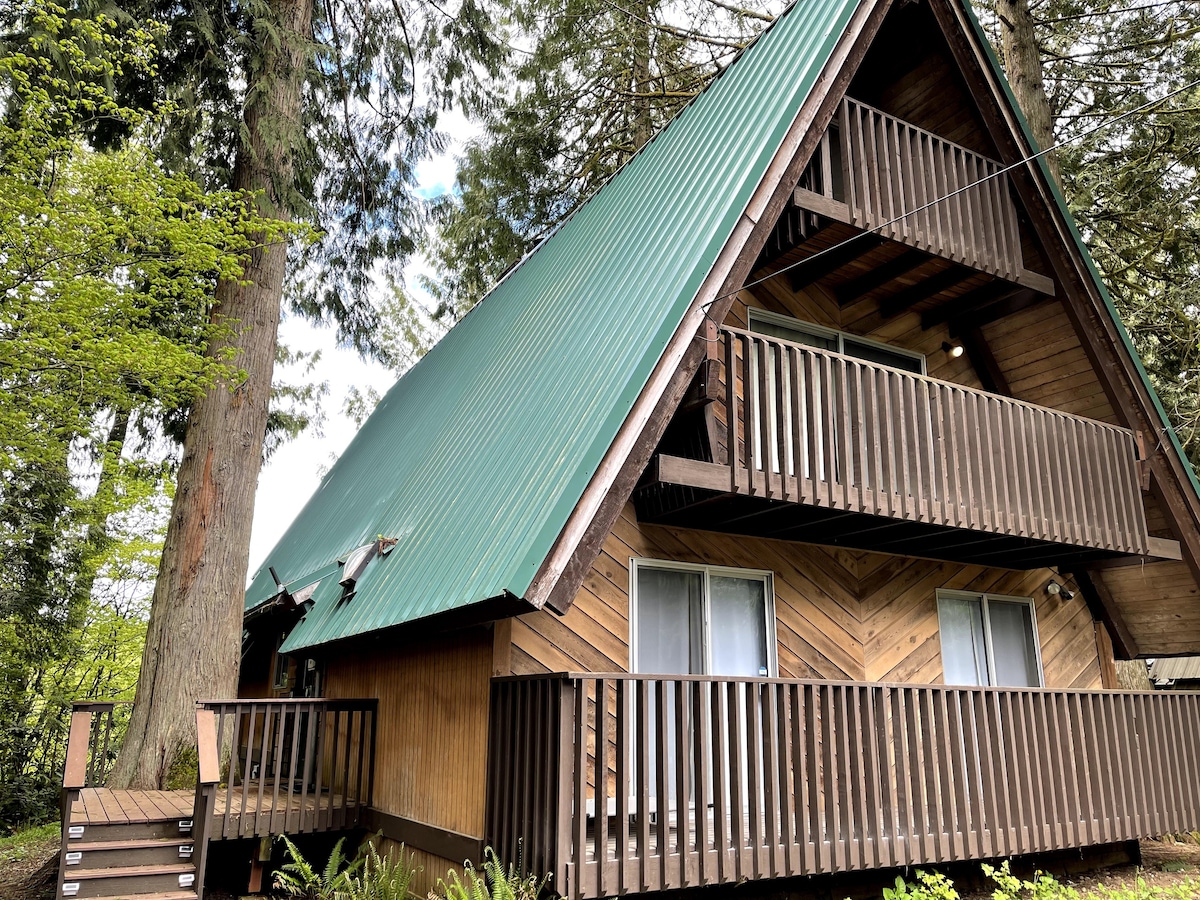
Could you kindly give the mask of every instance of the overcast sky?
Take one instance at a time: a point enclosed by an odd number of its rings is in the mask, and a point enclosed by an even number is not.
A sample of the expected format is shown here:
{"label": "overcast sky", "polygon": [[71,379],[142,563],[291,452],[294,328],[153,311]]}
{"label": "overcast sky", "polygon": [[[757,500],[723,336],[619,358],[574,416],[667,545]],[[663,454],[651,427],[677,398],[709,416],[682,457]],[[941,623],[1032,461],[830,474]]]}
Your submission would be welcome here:
{"label": "overcast sky", "polygon": [[[356,431],[355,423],[341,413],[347,393],[352,386],[364,393],[372,387],[381,395],[393,385],[396,376],[377,363],[363,361],[354,351],[337,348],[332,329],[314,327],[301,319],[287,318],[281,323],[280,340],[294,351],[321,351],[322,357],[311,377],[315,381],[328,381],[329,393],[323,402],[326,416],[321,435],[311,431],[279,448],[265,465],[259,479],[250,546],[250,577],[254,574],[318,486],[321,475],[348,444]],[[474,129],[461,120],[449,123],[448,130],[454,138],[448,153],[422,163],[417,169],[419,194],[434,198],[452,187],[455,175],[455,156]],[[410,292],[419,293],[415,278],[408,277],[406,286]],[[419,269],[415,265],[410,272],[414,276]]]}

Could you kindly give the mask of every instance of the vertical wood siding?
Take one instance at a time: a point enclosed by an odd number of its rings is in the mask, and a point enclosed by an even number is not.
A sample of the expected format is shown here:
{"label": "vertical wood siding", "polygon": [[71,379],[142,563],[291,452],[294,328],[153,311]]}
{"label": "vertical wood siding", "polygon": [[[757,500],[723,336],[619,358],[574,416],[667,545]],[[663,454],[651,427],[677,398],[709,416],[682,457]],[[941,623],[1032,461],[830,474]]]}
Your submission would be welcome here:
{"label": "vertical wood siding", "polygon": [[[486,730],[493,645],[491,634],[482,628],[402,645],[360,642],[354,649],[330,661],[326,669],[326,695],[331,698],[378,697],[378,753],[374,783],[374,806],[382,811],[473,836],[483,836],[485,804],[486,758],[481,746]],[[449,860],[419,852],[417,862],[423,869],[414,888],[421,895],[462,860]]]}

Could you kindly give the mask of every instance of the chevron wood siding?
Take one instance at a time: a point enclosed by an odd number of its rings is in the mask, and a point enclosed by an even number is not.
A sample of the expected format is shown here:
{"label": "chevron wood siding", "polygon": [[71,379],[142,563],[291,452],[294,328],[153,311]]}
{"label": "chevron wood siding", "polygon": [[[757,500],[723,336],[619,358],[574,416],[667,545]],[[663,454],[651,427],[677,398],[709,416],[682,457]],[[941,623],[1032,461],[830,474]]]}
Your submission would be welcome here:
{"label": "chevron wood siding", "polygon": [[1094,622],[1079,592],[1070,602],[1048,597],[1043,587],[1055,575],[1048,570],[1012,571],[689,530],[639,525],[632,505],[626,505],[565,618],[543,611],[521,617],[513,622],[508,669],[515,675],[555,671],[629,671],[629,559],[646,558],[770,570],[774,573],[777,650],[780,677],[938,684],[943,679],[935,592],[940,588],[1033,597],[1047,687],[1101,687],[1101,672]]}

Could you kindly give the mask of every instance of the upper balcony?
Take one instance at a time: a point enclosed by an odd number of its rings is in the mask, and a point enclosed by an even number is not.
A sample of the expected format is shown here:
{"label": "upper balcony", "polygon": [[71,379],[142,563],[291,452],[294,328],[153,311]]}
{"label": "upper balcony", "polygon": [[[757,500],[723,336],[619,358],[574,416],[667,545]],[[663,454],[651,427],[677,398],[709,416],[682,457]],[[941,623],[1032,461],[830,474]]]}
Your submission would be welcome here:
{"label": "upper balcony", "polygon": [[1149,536],[1142,499],[1138,442],[1130,430],[817,348],[724,326],[707,370],[716,423],[706,460],[659,454],[652,463],[636,497],[641,521],[1017,568],[1078,563],[1124,555],[1179,558],[1176,543]]}

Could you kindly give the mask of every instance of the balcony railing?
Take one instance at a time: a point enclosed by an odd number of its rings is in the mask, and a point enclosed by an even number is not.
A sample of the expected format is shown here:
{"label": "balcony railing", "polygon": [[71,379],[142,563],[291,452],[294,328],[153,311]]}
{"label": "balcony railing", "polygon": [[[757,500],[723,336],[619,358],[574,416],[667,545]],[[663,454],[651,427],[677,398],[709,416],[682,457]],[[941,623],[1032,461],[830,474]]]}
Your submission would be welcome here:
{"label": "balcony railing", "polygon": [[302,833],[356,828],[373,797],[377,700],[299,700],[213,701],[200,704],[200,713],[211,717],[207,728],[200,729],[199,748],[202,759],[207,752],[215,764],[212,814],[216,817],[210,839]]}
{"label": "balcony railing", "polygon": [[822,350],[728,327],[721,329],[724,363],[726,437],[730,492],[810,505],[1129,554],[1146,554],[1150,544],[1141,497],[1136,441],[1130,430]]}
{"label": "balcony railing", "polygon": [[894,685],[700,677],[562,674],[493,680],[489,756],[488,839],[502,857],[552,875],[551,890],[570,898],[590,898],[744,880],[997,857],[1128,840],[1200,827],[1200,695]]}
{"label": "balcony railing", "polygon": [[884,237],[1007,280],[1053,294],[1053,281],[1025,268],[1016,206],[1003,164],[849,97],[843,101],[833,127],[825,134],[796,195],[798,205]]}

